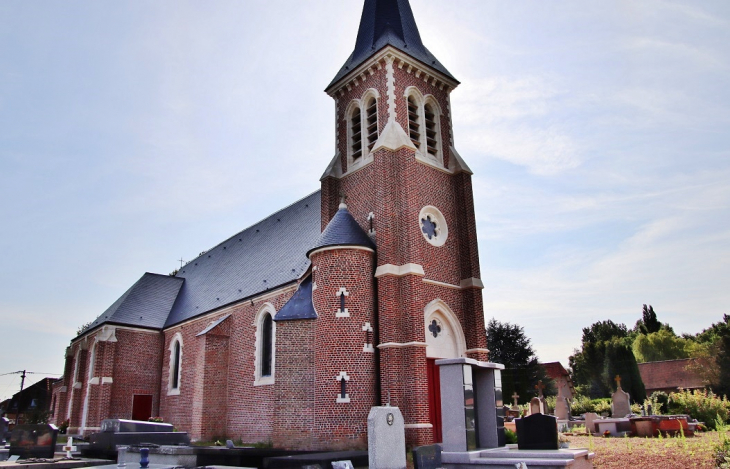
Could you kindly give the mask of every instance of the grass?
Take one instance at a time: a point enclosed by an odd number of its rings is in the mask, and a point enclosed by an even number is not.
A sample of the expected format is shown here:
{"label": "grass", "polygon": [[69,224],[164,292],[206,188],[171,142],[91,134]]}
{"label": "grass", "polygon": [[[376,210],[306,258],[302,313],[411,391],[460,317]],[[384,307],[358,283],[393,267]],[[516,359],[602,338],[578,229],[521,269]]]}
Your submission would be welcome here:
{"label": "grass", "polygon": [[611,438],[580,436],[569,436],[570,448],[591,448],[595,454],[594,467],[617,469],[629,468],[633,469],[644,468],[678,469],[714,469],[716,466],[714,461],[715,447],[721,441],[723,434],[716,432],[706,432],[687,438],[680,434],[676,437],[652,438]]}

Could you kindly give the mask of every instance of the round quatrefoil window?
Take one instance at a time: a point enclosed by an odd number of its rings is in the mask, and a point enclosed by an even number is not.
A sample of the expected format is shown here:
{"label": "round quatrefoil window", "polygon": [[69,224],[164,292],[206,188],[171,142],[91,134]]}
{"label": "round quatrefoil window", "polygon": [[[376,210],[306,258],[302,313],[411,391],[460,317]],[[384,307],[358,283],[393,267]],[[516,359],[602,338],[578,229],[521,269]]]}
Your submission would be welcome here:
{"label": "round quatrefoil window", "polygon": [[431,206],[427,206],[422,208],[419,214],[419,228],[426,241],[433,245],[438,247],[444,245],[448,236],[448,228],[444,216],[436,207]]}

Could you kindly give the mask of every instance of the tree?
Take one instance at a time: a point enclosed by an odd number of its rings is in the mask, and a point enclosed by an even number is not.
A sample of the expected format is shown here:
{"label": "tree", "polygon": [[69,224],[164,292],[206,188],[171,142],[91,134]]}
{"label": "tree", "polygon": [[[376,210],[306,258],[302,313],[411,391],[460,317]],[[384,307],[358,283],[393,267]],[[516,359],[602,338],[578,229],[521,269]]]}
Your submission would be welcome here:
{"label": "tree", "polygon": [[641,334],[645,335],[658,332],[661,328],[663,324],[658,321],[657,316],[653,309],[651,305],[647,306],[645,303],[643,306],[642,319],[637,321],[635,329],[642,333]]}
{"label": "tree", "polygon": [[511,396],[515,391],[520,397],[520,402],[528,402],[530,398],[538,394],[535,387],[540,379],[545,386],[543,394],[555,394],[555,387],[553,381],[548,377],[543,366],[539,362],[534,350],[522,327],[516,324],[502,323],[493,318],[487,324],[487,340],[490,351],[490,361],[505,365],[505,370],[502,371],[502,391],[505,401],[509,401]]}
{"label": "tree", "polygon": [[610,320],[596,322],[588,328],[584,328],[581,349],[575,351],[574,355],[569,358],[574,382],[579,390],[593,398],[608,397],[615,389],[614,377],[619,374],[622,379],[622,388],[628,392],[634,400],[640,402],[645,399],[645,389],[638,370],[638,365],[631,349],[631,341],[628,329],[624,324],[617,324]]}
{"label": "tree", "polygon": [[632,344],[632,350],[638,363],[667,360],[672,360],[685,358],[689,358],[690,341],[677,336],[668,329],[662,328],[660,330],[650,333],[637,335]]}
{"label": "tree", "polygon": [[730,315],[725,314],[722,321],[713,324],[708,328],[695,335],[684,334],[684,338],[690,342],[688,347],[690,357],[696,359],[687,367],[692,371],[697,372],[717,395],[730,395]]}

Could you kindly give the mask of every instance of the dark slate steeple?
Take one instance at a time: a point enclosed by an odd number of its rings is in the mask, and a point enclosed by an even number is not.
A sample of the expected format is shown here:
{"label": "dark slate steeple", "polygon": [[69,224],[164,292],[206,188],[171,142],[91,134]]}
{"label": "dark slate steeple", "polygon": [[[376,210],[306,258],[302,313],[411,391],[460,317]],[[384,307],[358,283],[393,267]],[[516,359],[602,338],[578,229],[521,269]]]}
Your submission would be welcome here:
{"label": "dark slate steeple", "polygon": [[375,249],[375,245],[367,234],[354,219],[344,203],[340,203],[339,209],[323,231],[313,247],[307,253],[307,257],[314,251],[325,247],[344,246],[357,246]]}
{"label": "dark slate steeple", "polygon": [[328,87],[333,85],[347,74],[352,71],[385,46],[390,45],[440,72],[453,80],[458,82],[450,73],[423,44],[408,0],[365,0],[364,6],[354,51],[337,74]]}

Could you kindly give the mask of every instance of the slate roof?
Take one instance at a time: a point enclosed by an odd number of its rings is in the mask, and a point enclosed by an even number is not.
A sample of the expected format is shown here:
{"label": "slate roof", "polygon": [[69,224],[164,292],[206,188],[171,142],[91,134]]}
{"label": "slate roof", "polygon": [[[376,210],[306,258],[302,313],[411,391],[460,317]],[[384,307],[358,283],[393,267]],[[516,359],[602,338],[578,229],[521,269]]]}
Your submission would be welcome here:
{"label": "slate roof", "polygon": [[313,251],[320,248],[334,246],[360,246],[375,249],[375,245],[367,234],[354,219],[344,204],[341,204],[339,209],[314,244],[312,248],[307,251],[307,257]]}
{"label": "slate roof", "polygon": [[352,71],[385,46],[390,45],[440,72],[458,83],[450,73],[423,44],[408,0],[365,0],[364,6],[355,47],[353,52],[327,88],[332,86],[347,74]]}
{"label": "slate roof", "polygon": [[320,190],[309,195],[235,235],[206,252],[181,268],[176,277],[185,280],[164,327],[168,327],[218,308],[293,282],[300,278],[308,269],[310,262],[306,255],[307,249],[312,246],[320,234],[321,226],[320,201]]}
{"label": "slate roof", "polygon": [[318,317],[314,308],[312,298],[313,284],[311,275],[308,275],[300,284],[297,290],[289,300],[277,313],[274,318],[275,321],[310,319],[315,319]]}
{"label": "slate roof", "polygon": [[137,327],[159,329],[163,327],[179,291],[184,282],[183,279],[160,274],[146,273],[134,284],[87,328],[85,332],[105,323],[120,325],[129,325]]}

